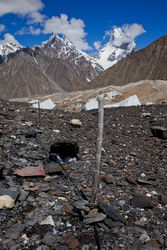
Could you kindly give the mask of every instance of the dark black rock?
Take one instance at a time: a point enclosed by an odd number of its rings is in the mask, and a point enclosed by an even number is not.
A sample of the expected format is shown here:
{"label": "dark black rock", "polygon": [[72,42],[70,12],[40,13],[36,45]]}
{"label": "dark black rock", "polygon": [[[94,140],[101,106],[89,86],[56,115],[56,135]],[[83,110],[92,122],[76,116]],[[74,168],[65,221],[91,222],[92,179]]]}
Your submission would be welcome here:
{"label": "dark black rock", "polygon": [[124,217],[117,211],[109,205],[104,202],[103,201],[99,199],[98,201],[98,205],[101,210],[109,217],[114,221],[118,221],[123,223],[126,224],[126,221]]}
{"label": "dark black rock", "polygon": [[152,134],[157,137],[161,139],[167,139],[167,128],[166,128],[159,126],[152,126],[151,129]]}
{"label": "dark black rock", "polygon": [[49,246],[54,246],[55,242],[56,242],[57,238],[52,232],[47,232],[43,239],[42,240],[43,243]]}
{"label": "dark black rock", "polygon": [[138,208],[136,207],[141,208],[152,208],[154,207],[152,201],[147,198],[146,196],[142,195],[139,195],[135,196],[135,197],[131,199],[131,203],[133,207]]}
{"label": "dark black rock", "polygon": [[47,174],[51,174],[60,173],[62,172],[62,166],[60,166],[60,164],[56,162],[52,161],[45,164],[45,171]]}
{"label": "dark black rock", "polygon": [[14,240],[18,239],[18,238],[21,233],[25,228],[26,226],[23,224],[14,224],[16,225],[12,225],[6,232],[6,233],[5,237],[9,239],[16,239]]}
{"label": "dark black rock", "polygon": [[28,131],[25,135],[26,138],[36,138],[37,134],[37,132],[35,131]]}
{"label": "dark black rock", "polygon": [[52,158],[52,154],[56,155],[54,156],[58,155],[64,160],[66,160],[64,159],[68,157],[75,158],[73,157],[78,158],[79,148],[78,144],[77,143],[63,142],[59,142],[52,144],[50,148],[50,158],[51,156],[52,160],[56,160]]}

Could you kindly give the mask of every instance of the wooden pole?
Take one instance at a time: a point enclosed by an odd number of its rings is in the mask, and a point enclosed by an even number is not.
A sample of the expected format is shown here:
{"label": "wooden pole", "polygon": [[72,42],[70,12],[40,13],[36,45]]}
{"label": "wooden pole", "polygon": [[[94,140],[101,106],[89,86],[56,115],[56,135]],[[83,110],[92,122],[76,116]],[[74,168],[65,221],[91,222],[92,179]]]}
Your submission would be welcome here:
{"label": "wooden pole", "polygon": [[104,104],[103,99],[102,97],[98,97],[98,130],[97,146],[96,155],[96,164],[94,178],[93,180],[92,191],[91,203],[95,203],[97,191],[98,191],[99,178],[100,174],[101,155],[102,146],[103,136],[103,129],[104,111]]}
{"label": "wooden pole", "polygon": [[40,125],[41,118],[40,120],[41,117],[40,112],[40,102],[38,100],[38,124]]}

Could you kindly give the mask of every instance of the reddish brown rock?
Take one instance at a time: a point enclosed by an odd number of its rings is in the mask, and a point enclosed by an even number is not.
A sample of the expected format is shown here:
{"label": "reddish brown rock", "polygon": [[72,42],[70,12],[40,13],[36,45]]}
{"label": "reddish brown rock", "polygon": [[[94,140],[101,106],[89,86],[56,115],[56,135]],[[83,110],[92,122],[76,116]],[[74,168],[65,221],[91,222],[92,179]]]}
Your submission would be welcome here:
{"label": "reddish brown rock", "polygon": [[22,169],[16,169],[14,173],[16,173],[14,174],[22,177],[26,177],[41,176],[45,176],[46,174],[43,167],[26,167]]}

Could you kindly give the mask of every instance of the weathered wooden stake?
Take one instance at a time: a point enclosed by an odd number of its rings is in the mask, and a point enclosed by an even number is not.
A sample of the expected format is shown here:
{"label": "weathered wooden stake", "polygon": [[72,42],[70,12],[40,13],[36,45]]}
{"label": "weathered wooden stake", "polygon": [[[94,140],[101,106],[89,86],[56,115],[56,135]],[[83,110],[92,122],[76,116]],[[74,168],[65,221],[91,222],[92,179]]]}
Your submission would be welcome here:
{"label": "weathered wooden stake", "polygon": [[40,119],[41,121],[40,117],[41,119],[40,110],[40,102],[38,100],[38,123],[40,126]]}
{"label": "weathered wooden stake", "polygon": [[93,180],[92,191],[91,203],[95,203],[97,191],[98,191],[99,178],[100,174],[101,155],[102,146],[103,136],[103,129],[104,111],[104,104],[103,99],[102,97],[98,97],[98,108],[99,106],[98,113],[98,135],[97,142],[96,159],[96,164],[94,178]]}

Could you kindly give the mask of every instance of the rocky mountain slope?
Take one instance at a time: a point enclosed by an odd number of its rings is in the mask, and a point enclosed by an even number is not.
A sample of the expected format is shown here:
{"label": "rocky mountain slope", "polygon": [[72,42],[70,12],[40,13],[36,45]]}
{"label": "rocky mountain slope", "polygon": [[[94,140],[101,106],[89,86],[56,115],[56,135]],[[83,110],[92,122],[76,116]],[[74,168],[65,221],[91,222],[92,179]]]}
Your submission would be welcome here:
{"label": "rocky mountain slope", "polygon": [[80,87],[87,83],[87,79],[91,79],[95,75],[93,67],[88,63],[84,57],[79,58],[76,65],[71,58],[64,59],[57,58],[53,53],[57,50],[51,46],[46,45],[43,47],[27,48],[23,48],[16,52],[8,55],[8,59],[0,65],[0,89],[2,93],[1,98],[5,99],[17,97],[28,97],[38,95],[44,95],[53,93],[59,91],[71,91]]}
{"label": "rocky mountain slope", "polygon": [[111,64],[115,63],[123,57],[132,52],[132,45],[125,45],[124,48],[117,48],[112,46],[112,40],[100,51],[98,55],[94,56],[89,55],[76,48],[66,37],[61,38],[56,34],[52,34],[48,41],[43,42],[41,46],[35,46],[32,48],[17,47],[13,46],[10,50],[7,46],[0,50],[0,54],[2,54],[0,68],[0,89],[2,93],[1,98],[6,99],[25,97],[32,97],[38,95],[47,95],[59,91],[59,92],[72,91],[83,88],[98,74]]}
{"label": "rocky mountain slope", "polygon": [[128,83],[135,82],[148,79],[153,80],[167,80],[167,69],[166,71],[167,63],[167,36],[164,36],[159,39],[155,41],[145,48],[123,59],[113,66],[107,70],[103,72],[92,81],[88,88],[94,88],[111,85],[116,85],[120,86],[124,85]]}

